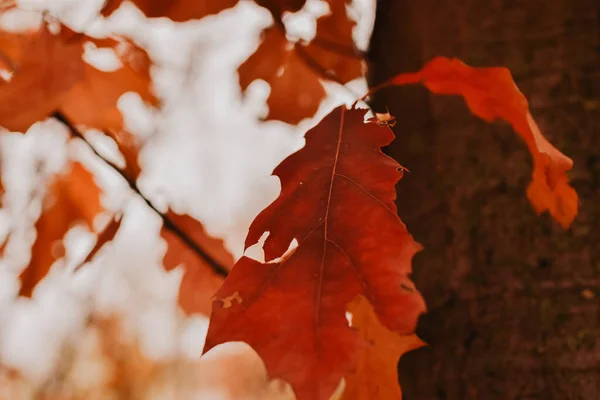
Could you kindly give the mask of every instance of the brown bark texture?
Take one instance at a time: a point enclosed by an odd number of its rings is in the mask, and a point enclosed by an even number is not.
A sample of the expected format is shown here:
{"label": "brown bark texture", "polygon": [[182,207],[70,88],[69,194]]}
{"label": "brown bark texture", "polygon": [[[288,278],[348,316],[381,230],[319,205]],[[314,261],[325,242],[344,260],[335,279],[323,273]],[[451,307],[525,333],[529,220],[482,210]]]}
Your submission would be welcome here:
{"label": "brown bark texture", "polygon": [[580,213],[570,230],[564,231],[548,215],[537,217],[524,194],[531,175],[531,158],[525,146],[505,123],[487,124],[470,115],[462,99],[455,97],[435,97],[420,87],[392,88],[381,91],[373,102],[375,110],[385,112],[386,105],[399,122],[394,128],[397,138],[387,152],[411,171],[397,185],[399,214],[425,250],[415,257],[413,279],[427,301],[429,313],[420,319],[417,333],[431,345],[408,354],[400,360],[399,369],[405,400],[457,399],[600,399],[600,232],[600,0],[380,0],[369,56],[372,86],[400,72],[415,71],[436,55],[457,57],[474,66],[507,66],[530,103],[533,114],[547,138],[575,161],[571,179],[581,198]]}

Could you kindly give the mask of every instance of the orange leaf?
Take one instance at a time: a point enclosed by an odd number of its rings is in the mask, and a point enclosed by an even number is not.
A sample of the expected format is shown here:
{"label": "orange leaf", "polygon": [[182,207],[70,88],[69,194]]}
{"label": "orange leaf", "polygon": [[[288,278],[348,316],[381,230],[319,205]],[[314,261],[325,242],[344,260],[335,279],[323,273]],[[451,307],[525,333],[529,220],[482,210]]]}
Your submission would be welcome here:
{"label": "orange leaf", "polygon": [[[239,0],[143,0],[129,0],[149,18],[155,18],[166,17],[176,22],[184,22],[193,19],[200,19],[206,16],[216,14],[223,10],[235,6]],[[107,16],[113,13],[123,2],[123,0],[108,0],[102,11],[102,15]]]}
{"label": "orange leaf", "polygon": [[44,199],[42,213],[35,226],[37,233],[36,239],[33,245],[31,259],[29,264],[20,275],[21,284],[20,295],[30,297],[35,287],[47,274],[54,261],[63,255],[64,250],[55,246],[62,246],[61,240],[74,223],[84,223],[89,229],[93,231],[93,220],[102,210],[100,199],[100,190],[94,182],[94,176],[79,163],[72,163],[69,170],[55,178],[48,190]]}
{"label": "orange leaf", "polygon": [[[83,76],[82,48],[78,40],[65,40],[60,36],[52,35],[45,24],[36,32],[16,33],[0,32],[0,51],[10,63],[13,70],[13,77],[7,82],[0,82],[0,102],[3,106],[0,110],[0,125],[12,131],[25,132],[30,125],[46,117],[54,111],[63,100],[68,92]],[[61,34],[69,34],[68,30],[63,30]]]}
{"label": "orange leaf", "polygon": [[298,53],[295,45],[289,43],[281,30],[276,27],[271,27],[263,33],[263,41],[255,53],[248,58],[239,68],[240,85],[244,91],[255,79],[263,79],[271,85],[271,92],[267,102],[269,109],[268,119],[281,120],[292,124],[296,124],[305,118],[315,114],[321,101],[325,95],[325,90],[318,78],[317,74],[304,61]]}
{"label": "orange leaf", "polygon": [[342,400],[370,400],[374,399],[387,400],[400,400],[402,396],[398,380],[397,367],[399,358],[405,353],[425,345],[415,334],[407,335],[400,335],[389,330],[381,324],[369,303],[362,295],[350,302],[348,308],[352,315],[352,326],[357,328],[366,345],[363,349],[357,367],[346,376],[346,385]]}
{"label": "orange leaf", "polygon": [[151,81],[149,70],[151,62],[146,52],[130,43],[109,39],[95,40],[90,40],[100,48],[109,48],[116,51],[124,67],[108,72],[102,71],[86,63],[84,69],[83,79],[71,90],[68,96],[61,105],[61,110],[74,124],[80,124],[100,130],[120,132],[123,128],[123,118],[116,106],[118,100],[121,95],[131,91],[140,94],[143,100],[152,104],[156,104],[157,100],[151,92]]}
{"label": "orange leaf", "polygon": [[527,190],[527,196],[538,214],[547,211],[566,229],[570,226],[578,212],[578,195],[569,184],[566,172],[572,168],[572,160],[550,144],[542,134],[530,113],[527,101],[516,85],[508,69],[499,67],[489,68],[473,68],[456,59],[437,57],[424,66],[422,70],[416,73],[400,74],[390,82],[396,85],[423,83],[432,93],[462,95],[472,113],[488,122],[498,119],[502,119],[511,124],[513,128],[525,141],[533,157],[534,168],[531,182]]}
{"label": "orange leaf", "polygon": [[[276,20],[275,24],[263,32],[262,41],[257,50],[238,69],[241,88],[245,90],[255,79],[262,79],[271,85],[271,91],[267,103],[269,107],[268,119],[273,119],[295,124],[315,114],[326,93],[321,80],[330,79],[344,84],[362,75],[362,58],[357,54],[352,38],[352,29],[355,23],[347,16],[345,0],[329,0],[331,14],[317,19],[317,35],[309,44],[291,43],[286,39],[281,16],[273,6],[268,7],[274,15]],[[291,8],[300,5],[291,3],[286,6]]]}
{"label": "orange leaf", "polygon": [[69,93],[65,100],[61,104],[60,110],[73,124],[82,125],[103,131],[115,141],[126,162],[125,173],[128,179],[134,181],[139,175],[141,169],[138,163],[139,147],[138,140],[128,132],[124,130],[122,114],[117,107],[117,102],[120,96],[127,92],[136,92],[149,104],[156,105],[158,101],[152,92],[151,87],[150,67],[151,61],[147,53],[142,49],[128,42],[121,42],[111,39],[89,39],[99,48],[110,48],[116,51],[119,58],[123,64],[121,68],[109,72],[101,71],[86,63],[84,77]]}
{"label": "orange leaf", "polygon": [[[263,247],[267,262],[262,263],[244,256],[239,260],[216,295],[205,350],[228,341],[243,341],[251,345],[263,359],[271,376],[291,383],[299,400],[328,400],[342,379],[357,364],[360,354],[360,339],[356,331],[348,326],[345,316],[347,304],[360,293],[367,298],[386,327],[403,335],[414,331],[417,318],[425,309],[424,301],[409,279],[412,257],[420,249],[396,214],[395,185],[402,175],[402,167],[379,150],[393,140],[393,134],[388,127],[364,121],[365,110],[349,109],[338,107],[306,134],[306,146],[280,163],[273,173],[281,179],[282,190],[278,198],[257,216],[250,228],[245,244],[247,249],[269,231]],[[290,254],[285,254],[294,238],[299,246]]]}
{"label": "orange leaf", "polygon": [[[179,293],[179,305],[188,314],[196,313],[209,314],[213,295],[222,284],[223,277],[217,274],[211,266],[192,248],[180,238],[171,230],[163,228],[160,234],[167,243],[167,250],[163,261],[166,269],[171,270],[179,265],[183,265],[184,271]],[[234,262],[230,253],[225,249],[222,240],[208,236],[200,222],[187,215],[179,215],[169,211],[166,216],[212,259],[227,270],[231,269]]]}
{"label": "orange leaf", "polygon": [[[143,100],[153,105],[158,103],[151,89],[150,67],[151,61],[146,52],[129,42],[110,39],[96,39],[74,33],[61,25],[61,35],[52,35],[44,23],[39,30],[22,34],[0,33],[0,49],[4,64],[9,64],[14,71],[14,76],[7,82],[0,84],[0,101],[9,105],[0,110],[0,125],[11,130],[25,132],[30,125],[58,110],[72,123],[102,130],[115,140],[126,161],[125,174],[134,182],[141,170],[138,164],[139,144],[134,136],[124,130],[122,114],[117,107],[117,101],[122,94],[132,91],[138,93]],[[100,48],[110,48],[116,52],[123,66],[115,71],[101,71],[83,61],[82,57],[83,51],[82,44],[89,42]]]}

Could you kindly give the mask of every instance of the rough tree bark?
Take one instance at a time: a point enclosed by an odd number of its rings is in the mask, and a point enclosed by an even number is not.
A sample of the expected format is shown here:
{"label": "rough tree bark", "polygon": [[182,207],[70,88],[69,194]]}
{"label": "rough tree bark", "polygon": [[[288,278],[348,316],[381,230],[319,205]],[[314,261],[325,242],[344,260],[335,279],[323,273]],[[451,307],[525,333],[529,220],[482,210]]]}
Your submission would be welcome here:
{"label": "rough tree bark", "polygon": [[471,116],[461,99],[431,96],[422,88],[390,88],[375,97],[374,108],[383,111],[387,107],[400,120],[394,129],[398,137],[388,152],[411,171],[398,185],[399,214],[425,250],[415,258],[413,278],[425,297],[431,312],[420,320],[418,331],[432,345],[404,356],[399,365],[405,399],[584,399],[600,399],[600,248],[600,111],[600,0],[380,0],[370,53],[372,85],[403,71],[415,71],[435,55],[456,56],[475,66],[505,65],[512,71],[518,85],[530,101],[534,117],[549,140],[575,161],[571,179],[581,198],[581,211],[572,228],[566,233],[546,215],[538,219],[525,197],[525,189],[530,177],[531,159],[524,145],[506,124],[487,124]]}

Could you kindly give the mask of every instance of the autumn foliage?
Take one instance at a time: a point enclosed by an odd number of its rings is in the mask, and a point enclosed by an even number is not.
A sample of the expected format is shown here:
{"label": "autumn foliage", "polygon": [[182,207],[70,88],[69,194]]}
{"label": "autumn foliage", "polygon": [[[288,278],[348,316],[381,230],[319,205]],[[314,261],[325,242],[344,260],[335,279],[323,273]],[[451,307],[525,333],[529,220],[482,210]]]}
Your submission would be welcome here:
{"label": "autumn foliage", "polygon": [[[160,236],[167,245],[162,264],[167,271],[183,266],[178,302],[184,313],[211,315],[205,352],[225,342],[240,341],[249,344],[264,362],[269,378],[289,382],[298,400],[327,400],[343,386],[342,400],[395,399],[402,397],[395,370],[399,356],[424,344],[414,333],[418,316],[426,311],[426,304],[410,278],[412,258],[420,249],[399,217],[396,205],[396,186],[406,169],[380,150],[394,139],[391,115],[381,114],[370,115],[368,109],[339,105],[306,132],[304,147],[281,162],[272,173],[280,180],[281,191],[277,198],[253,219],[243,248],[259,247],[264,254],[264,261],[245,255],[235,261],[220,239],[211,237],[197,218],[154,205],[137,185],[142,169],[138,161],[144,142],[127,131],[117,103],[122,94],[133,91],[149,106],[160,109],[161,101],[153,90],[150,55],[130,38],[119,36],[99,38],[75,31],[48,17],[37,28],[21,32],[0,32],[0,65],[8,77],[0,85],[0,127],[30,135],[30,126],[52,116],[67,126],[71,141],[83,141],[94,149],[81,132],[92,127],[113,140],[124,159],[122,166],[101,158],[163,220]],[[326,95],[324,81],[344,84],[363,76],[366,65],[351,36],[356,23],[348,14],[346,0],[328,0],[329,13],[317,18],[315,37],[309,42],[287,36],[283,15],[303,9],[304,0],[255,0],[270,12],[274,23],[263,31],[258,48],[238,69],[241,92],[259,78],[270,84],[267,119],[296,124],[315,115]],[[433,93],[462,96],[472,114],[486,121],[505,120],[523,140],[532,154],[534,172],[526,194],[537,213],[547,212],[566,229],[571,225],[578,211],[578,198],[567,177],[573,162],[544,138],[528,108],[527,102],[505,67],[473,68],[455,59],[437,57],[417,72],[397,75],[381,86],[423,85]],[[64,255],[63,240],[70,229],[77,224],[96,234],[96,243],[74,273],[82,269],[120,232],[122,216],[104,210],[100,185],[85,164],[71,159],[63,172],[51,178],[41,192],[43,200],[29,261],[20,273],[19,296],[30,297],[52,268],[60,268]],[[236,6],[238,1],[179,1],[159,2],[136,0],[132,2],[148,18],[168,18],[178,23],[199,19]],[[121,64],[114,70],[100,70],[83,59],[86,46],[112,50]],[[163,370],[137,355],[135,368],[150,376]],[[106,17],[112,15],[123,1],[109,0],[99,12]],[[115,373],[110,385],[123,385]],[[10,234],[1,240],[2,250],[10,239]],[[115,333],[102,324],[108,338]]]}

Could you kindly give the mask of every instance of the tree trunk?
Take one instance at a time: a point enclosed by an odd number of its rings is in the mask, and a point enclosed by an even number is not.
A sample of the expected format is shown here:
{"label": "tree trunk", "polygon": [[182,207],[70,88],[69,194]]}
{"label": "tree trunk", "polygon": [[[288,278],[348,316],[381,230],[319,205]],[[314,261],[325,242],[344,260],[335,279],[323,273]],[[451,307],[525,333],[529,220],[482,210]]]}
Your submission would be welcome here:
{"label": "tree trunk", "polygon": [[400,72],[415,71],[435,55],[457,57],[474,66],[507,66],[530,103],[532,113],[546,137],[575,162],[571,181],[581,197],[580,213],[570,231],[564,231],[547,215],[537,217],[524,194],[531,175],[531,158],[524,144],[506,123],[486,124],[471,115],[459,97],[433,96],[420,87],[386,89],[375,96],[374,109],[384,111],[386,107],[398,118],[395,141],[387,152],[410,170],[397,186],[399,215],[425,250],[415,257],[413,279],[427,301],[429,313],[419,321],[418,332],[431,346],[407,354],[400,361],[400,375],[405,399],[486,399],[600,399],[600,192],[600,0],[387,0],[378,2],[378,12],[369,56],[371,63],[371,84],[376,84]]}

